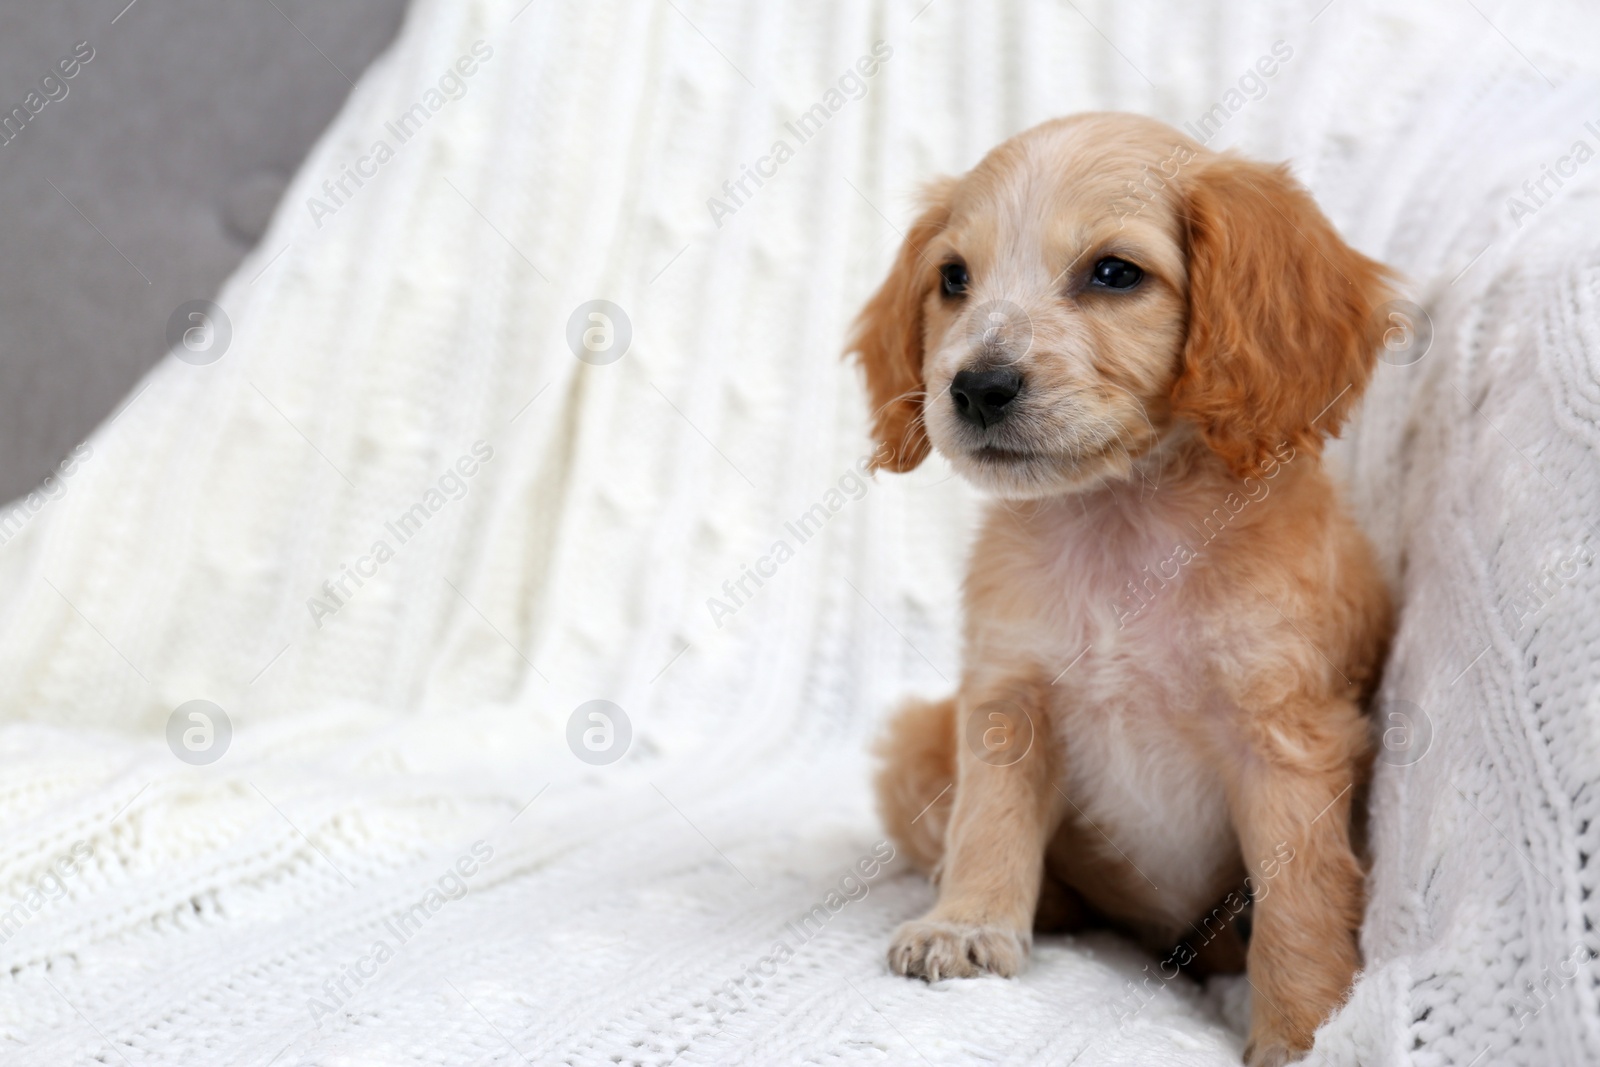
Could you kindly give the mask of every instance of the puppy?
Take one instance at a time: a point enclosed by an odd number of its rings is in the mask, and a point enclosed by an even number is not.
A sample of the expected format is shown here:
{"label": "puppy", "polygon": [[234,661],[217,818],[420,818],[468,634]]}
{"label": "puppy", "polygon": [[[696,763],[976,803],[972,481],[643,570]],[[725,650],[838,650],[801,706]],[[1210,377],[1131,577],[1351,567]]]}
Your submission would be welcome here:
{"label": "puppy", "polygon": [[902,709],[881,745],[880,808],[895,841],[938,882],[938,904],[894,934],[888,957],[894,971],[927,979],[1019,972],[1037,920],[1109,919],[1155,950],[1181,945],[1162,967],[1226,968],[1245,961],[1237,917],[1253,900],[1247,958],[1254,1010],[1245,1059],[1251,1066],[1284,1064],[1310,1048],[1315,1029],[1343,1001],[1358,967],[1364,874],[1351,845],[1352,796],[1370,761],[1364,706],[1390,636],[1390,605],[1369,547],[1340,501],[1318,457],[1362,394],[1381,341],[1389,271],[1347,246],[1287,170],[1209,151],[1167,126],[1138,116],[1096,113],[1047,122],[1000,145],[966,176],[934,182],[886,280],[861,313],[851,347],[865,371],[881,468],[909,472],[935,447],[961,475],[993,494],[965,579],[964,667],[957,694]]}

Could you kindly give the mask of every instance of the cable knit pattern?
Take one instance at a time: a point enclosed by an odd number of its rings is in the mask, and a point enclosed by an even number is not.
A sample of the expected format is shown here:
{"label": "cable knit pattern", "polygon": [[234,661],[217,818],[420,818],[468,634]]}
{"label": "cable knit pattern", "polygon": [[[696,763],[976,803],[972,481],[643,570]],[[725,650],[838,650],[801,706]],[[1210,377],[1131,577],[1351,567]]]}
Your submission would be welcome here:
{"label": "cable knit pattern", "polygon": [[[1432,347],[1414,364],[1383,366],[1335,457],[1404,606],[1374,728],[1411,704],[1421,759],[1384,752],[1371,790],[1373,867],[1363,976],[1313,1056],[1327,1065],[1599,1064],[1597,873],[1600,427],[1600,160],[1587,158],[1536,204],[1522,188],[1582,142],[1600,150],[1595,14],[1553,5],[1364,2],[1056,3],[418,0],[399,42],[362,82],[291,188],[264,242],[217,298],[233,325],[231,346],[207,366],[170,359],[154,369],[0,554],[0,882],[16,904],[0,914],[0,1056],[7,1064],[1237,1063],[1249,994],[1241,981],[1171,982],[1131,1013],[1126,988],[1150,961],[1112,935],[1041,939],[1023,977],[923,985],[886,974],[886,936],[932,896],[898,861],[877,870],[865,748],[883,714],[905,692],[948,692],[958,674],[958,587],[975,499],[940,463],[855,490],[851,467],[868,448],[859,382],[839,356],[850,318],[886,267],[923,179],[968,167],[1003,137],[1059,113],[1114,107],[1197,123],[1281,40],[1293,53],[1211,141],[1293,164],[1352,242],[1403,270],[1433,322]],[[164,740],[173,709],[199,698],[224,708],[234,736],[215,764],[188,766]],[[626,758],[592,767],[568,749],[568,717],[593,698],[616,702],[632,726]],[[573,358],[567,320],[592,298],[625,308],[633,338],[624,358],[601,366]],[[788,129],[880,41],[893,52],[803,143]],[[724,590],[781,539],[794,552],[735,603]],[[726,191],[782,138],[793,154],[735,203]],[[432,110],[425,95],[482,42],[464,89]],[[785,526],[821,501],[830,518],[802,541]],[[388,128],[423,102],[403,141]]]}

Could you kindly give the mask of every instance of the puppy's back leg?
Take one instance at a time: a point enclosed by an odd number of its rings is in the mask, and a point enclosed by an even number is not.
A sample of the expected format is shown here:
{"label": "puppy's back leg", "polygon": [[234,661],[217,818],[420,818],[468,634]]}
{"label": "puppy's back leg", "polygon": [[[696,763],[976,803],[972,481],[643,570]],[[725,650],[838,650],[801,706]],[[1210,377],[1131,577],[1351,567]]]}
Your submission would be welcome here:
{"label": "puppy's back leg", "polygon": [[946,829],[954,799],[956,730],[954,696],[938,701],[908,700],[894,715],[874,750],[883,762],[875,780],[880,815],[894,843],[918,870],[931,875],[942,859]]}

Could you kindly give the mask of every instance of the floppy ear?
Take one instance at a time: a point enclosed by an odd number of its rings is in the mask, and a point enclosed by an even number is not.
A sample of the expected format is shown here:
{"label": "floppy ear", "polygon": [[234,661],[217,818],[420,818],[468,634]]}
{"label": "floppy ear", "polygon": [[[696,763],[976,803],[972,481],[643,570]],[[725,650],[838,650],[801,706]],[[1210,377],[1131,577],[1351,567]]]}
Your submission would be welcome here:
{"label": "floppy ear", "polygon": [[870,470],[910,471],[923,461],[930,449],[922,415],[925,388],[923,368],[926,298],[938,280],[937,266],[924,258],[924,249],[948,222],[950,197],[957,182],[947,178],[931,183],[922,194],[924,209],[907,233],[888,276],[858,316],[850,345],[864,371],[872,414],[872,433],[878,444],[870,463]]}
{"label": "floppy ear", "polygon": [[1309,195],[1282,167],[1220,156],[1196,169],[1187,193],[1189,316],[1182,371],[1172,390],[1173,412],[1196,423],[1207,442],[1241,478],[1257,473],[1268,455],[1285,444],[1317,454],[1325,434],[1335,434],[1365,387],[1383,336],[1377,309],[1391,297],[1388,269],[1346,245]]}

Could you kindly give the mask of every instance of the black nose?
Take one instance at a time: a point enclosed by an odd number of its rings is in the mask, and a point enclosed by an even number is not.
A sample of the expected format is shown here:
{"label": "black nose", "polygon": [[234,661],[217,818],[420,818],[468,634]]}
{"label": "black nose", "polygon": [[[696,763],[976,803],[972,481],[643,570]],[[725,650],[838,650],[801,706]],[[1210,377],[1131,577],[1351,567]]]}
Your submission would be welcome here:
{"label": "black nose", "polygon": [[996,424],[1005,417],[1007,406],[1019,393],[1023,384],[1023,375],[1012,367],[978,371],[965,370],[955,374],[950,387],[950,392],[958,414],[965,420],[981,429]]}

